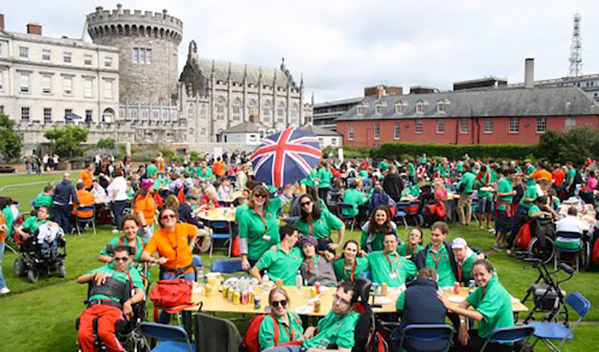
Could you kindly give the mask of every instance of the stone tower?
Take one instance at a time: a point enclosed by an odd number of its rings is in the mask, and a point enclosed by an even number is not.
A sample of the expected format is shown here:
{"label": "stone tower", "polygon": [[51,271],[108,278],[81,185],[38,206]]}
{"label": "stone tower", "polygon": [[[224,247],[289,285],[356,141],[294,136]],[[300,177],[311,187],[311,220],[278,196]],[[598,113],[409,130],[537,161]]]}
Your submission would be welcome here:
{"label": "stone tower", "polygon": [[87,20],[88,32],[94,43],[119,48],[120,92],[120,104],[174,104],[176,100],[178,75],[178,46],[182,39],[183,24],[181,20],[167,14],[167,9],[160,13],[148,11],[122,9],[122,5],[118,4],[116,10],[105,10],[101,7],[97,7],[95,12],[88,15]]}

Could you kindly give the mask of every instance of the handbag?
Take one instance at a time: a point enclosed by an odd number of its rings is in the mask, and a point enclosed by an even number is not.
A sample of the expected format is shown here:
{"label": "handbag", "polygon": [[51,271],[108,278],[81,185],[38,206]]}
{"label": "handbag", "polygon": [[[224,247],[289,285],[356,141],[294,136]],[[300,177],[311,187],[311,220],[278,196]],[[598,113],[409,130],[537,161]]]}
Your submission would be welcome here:
{"label": "handbag", "polygon": [[158,321],[158,310],[163,309],[170,314],[178,312],[187,308],[193,306],[192,300],[193,286],[193,282],[185,279],[174,279],[170,280],[161,280],[155,285],[150,294],[150,298],[154,303],[154,320]]}

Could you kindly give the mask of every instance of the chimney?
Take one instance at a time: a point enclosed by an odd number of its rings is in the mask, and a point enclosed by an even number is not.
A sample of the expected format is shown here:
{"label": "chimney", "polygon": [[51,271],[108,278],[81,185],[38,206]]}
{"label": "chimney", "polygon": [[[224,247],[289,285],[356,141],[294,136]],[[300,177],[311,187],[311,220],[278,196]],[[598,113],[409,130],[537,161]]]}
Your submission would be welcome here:
{"label": "chimney", "polygon": [[4,14],[0,13],[0,30],[4,30],[5,27]]}
{"label": "chimney", "polygon": [[384,86],[380,85],[376,87],[376,94],[377,100],[381,98],[384,94],[385,88],[384,90]]}
{"label": "chimney", "polygon": [[28,24],[27,25],[27,33],[30,34],[38,35],[42,35],[42,26],[38,24],[34,23],[30,23]]}
{"label": "chimney", "polygon": [[534,58],[526,58],[525,61],[524,88],[533,88],[534,86]]}

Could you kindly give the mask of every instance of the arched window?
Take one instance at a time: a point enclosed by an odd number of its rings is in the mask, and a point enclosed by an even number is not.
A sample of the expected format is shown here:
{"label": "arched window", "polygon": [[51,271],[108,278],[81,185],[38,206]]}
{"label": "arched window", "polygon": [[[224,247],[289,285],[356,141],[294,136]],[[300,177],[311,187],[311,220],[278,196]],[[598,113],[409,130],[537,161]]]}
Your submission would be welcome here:
{"label": "arched window", "polygon": [[235,98],[232,105],[232,120],[235,121],[240,121],[241,119],[241,101],[239,98]]}
{"label": "arched window", "polygon": [[266,100],[263,105],[262,117],[262,121],[266,123],[270,123],[271,122],[272,108],[272,104],[270,100]]}
{"label": "arched window", "polygon": [[114,119],[114,110],[111,108],[107,108],[103,111],[102,118],[102,122],[112,122]]}
{"label": "arched window", "polygon": [[225,119],[226,111],[226,99],[221,96],[217,98],[216,105],[216,119],[219,120],[223,120]]}
{"label": "arched window", "polygon": [[207,105],[205,104],[201,104],[200,111],[200,118],[203,119],[207,119],[208,112]]}
{"label": "arched window", "polygon": [[174,134],[173,132],[167,132],[166,135],[166,143],[173,143],[175,141]]}
{"label": "arched window", "polygon": [[279,102],[277,109],[277,122],[283,122],[285,121],[286,109],[286,104],[283,102]]}
{"label": "arched window", "polygon": [[189,119],[193,119],[194,115],[194,106],[191,102],[188,107],[188,117]]}
{"label": "arched window", "polygon": [[299,122],[299,106],[297,103],[293,103],[291,107],[290,114],[290,123],[293,124],[298,124]]}
{"label": "arched window", "polygon": [[257,116],[259,115],[257,110],[257,103],[255,99],[250,99],[248,103],[247,108],[248,112],[247,113],[248,121],[251,116]]}

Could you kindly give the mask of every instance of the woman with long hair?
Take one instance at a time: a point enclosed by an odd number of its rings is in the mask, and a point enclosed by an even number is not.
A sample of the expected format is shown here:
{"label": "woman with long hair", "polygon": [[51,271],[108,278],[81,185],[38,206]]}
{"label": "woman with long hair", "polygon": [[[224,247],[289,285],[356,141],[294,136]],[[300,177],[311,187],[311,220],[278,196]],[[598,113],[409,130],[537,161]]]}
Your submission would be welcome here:
{"label": "woman with long hair", "polygon": [[368,221],[362,226],[361,247],[368,253],[375,251],[379,251],[384,249],[384,238],[386,233],[391,232],[396,232],[397,225],[391,221],[391,215],[388,207],[384,205],[378,205],[373,211]]}
{"label": "woman with long hair", "polygon": [[358,242],[352,239],[344,243],[342,257],[336,260],[333,265],[338,281],[354,281],[359,278],[362,272],[368,269],[368,259],[365,257],[359,257],[360,249]]}
{"label": "woman with long hair", "polygon": [[110,240],[108,244],[103,248],[98,257],[98,260],[105,263],[111,263],[113,260],[113,254],[110,247],[114,248],[118,246],[125,245],[135,249],[134,258],[134,262],[139,263],[141,260],[141,255],[145,247],[146,243],[142,238],[138,236],[139,224],[139,220],[132,215],[129,215],[124,217],[120,225],[123,235],[117,236]]}
{"label": "woman with long hair", "polygon": [[141,235],[146,242],[148,241],[154,232],[154,227],[156,208],[156,204],[153,195],[153,181],[149,179],[143,179],[141,182],[141,186],[134,197],[133,204],[133,213],[139,222],[141,230]]}
{"label": "woman with long hair", "polygon": [[284,344],[296,344],[299,346],[304,339],[303,334],[304,330],[298,314],[290,310],[290,301],[289,296],[283,287],[275,287],[270,292],[268,298],[268,302],[271,309],[271,314],[265,316],[260,325],[258,337],[260,349],[263,350]]}
{"label": "woman with long hair", "polygon": [[[317,252],[330,251],[334,252],[338,247],[342,245],[345,231],[345,224],[339,218],[334,215],[326,208],[321,209],[314,197],[308,194],[305,194],[299,197],[300,211],[300,217],[295,224],[299,232],[307,236],[312,236],[318,241],[317,248]],[[338,230],[338,239],[336,244],[331,238],[332,230]]]}

